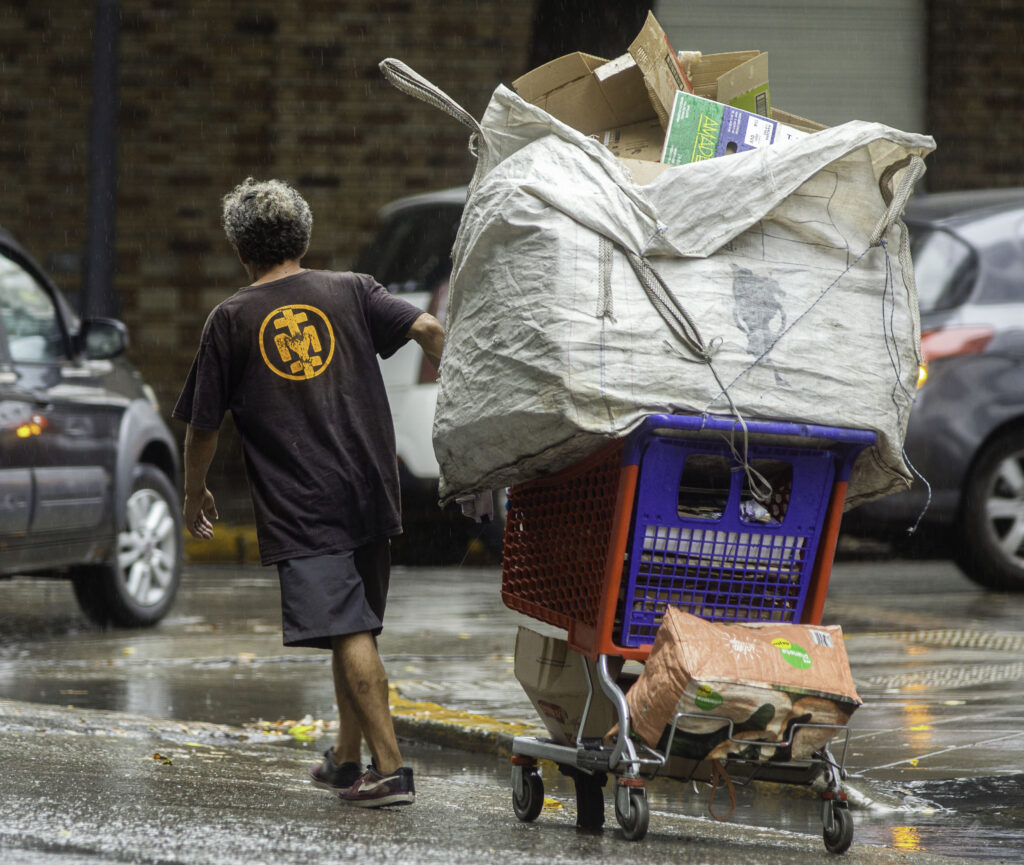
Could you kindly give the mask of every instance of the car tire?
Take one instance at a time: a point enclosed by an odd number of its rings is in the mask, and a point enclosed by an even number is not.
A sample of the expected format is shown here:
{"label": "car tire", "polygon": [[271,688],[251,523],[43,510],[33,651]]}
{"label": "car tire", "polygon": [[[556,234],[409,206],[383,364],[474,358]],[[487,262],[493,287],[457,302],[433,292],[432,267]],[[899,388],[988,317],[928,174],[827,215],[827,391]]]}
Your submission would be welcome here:
{"label": "car tire", "polygon": [[166,475],[154,466],[143,464],[136,467],[130,492],[124,508],[125,524],[117,535],[116,560],[102,565],[81,566],[72,572],[74,592],[81,609],[91,621],[105,627],[145,627],[154,625],[164,617],[172,605],[180,584],[183,564],[183,535],[181,509],[178,495]]}
{"label": "car tire", "polygon": [[963,498],[959,517],[955,558],[959,566],[971,580],[986,588],[1004,591],[1024,591],[1024,430],[1014,429],[1002,434],[985,445],[971,470]]}

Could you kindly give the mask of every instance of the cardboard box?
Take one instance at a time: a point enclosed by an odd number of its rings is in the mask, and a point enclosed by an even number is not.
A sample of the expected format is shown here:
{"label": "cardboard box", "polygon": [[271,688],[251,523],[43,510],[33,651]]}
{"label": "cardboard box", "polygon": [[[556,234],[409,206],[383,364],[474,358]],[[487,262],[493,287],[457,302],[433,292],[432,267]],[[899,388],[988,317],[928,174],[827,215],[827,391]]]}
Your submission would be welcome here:
{"label": "cardboard box", "polygon": [[773,144],[794,140],[805,137],[811,133],[796,128],[787,126],[778,122]]}
{"label": "cardboard box", "polygon": [[598,137],[613,154],[621,159],[629,159],[647,161],[656,163],[660,160],[664,142],[665,132],[660,123],[655,117],[646,121],[607,131]]}
{"label": "cardboard box", "polygon": [[692,65],[689,75],[694,94],[706,98],[718,100],[718,83],[720,78],[731,70],[759,56],[761,52],[757,50],[743,51],[701,55],[699,61]]}
{"label": "cardboard box", "polygon": [[633,159],[620,157],[619,160],[627,171],[633,183],[640,186],[646,185],[652,182],[668,168],[671,167],[659,162]]}
{"label": "cardboard box", "polygon": [[713,101],[680,91],[676,95],[675,103],[666,135],[661,161],[672,166],[745,151],[773,143],[777,125],[776,121]]}
{"label": "cardboard box", "polygon": [[[781,755],[776,744],[787,739],[794,724],[810,724],[793,737],[791,759],[805,759],[829,741],[847,722],[861,702],[855,688],[839,626],[710,622],[669,605],[642,674],[626,694],[633,729],[649,746],[659,746],[677,713],[686,713],[677,723],[671,754],[695,760],[728,758],[773,759]],[[733,736],[727,739],[731,720]]]}
{"label": "cardboard box", "polygon": [[823,130],[829,127],[824,125],[797,115],[789,113],[773,107],[771,110],[771,117],[778,122],[801,132],[811,133]]}
{"label": "cardboard box", "polygon": [[523,99],[543,109],[559,120],[587,135],[629,125],[652,117],[653,113],[641,71],[628,55],[609,62],[601,58],[577,52],[553,60],[513,81],[512,86]]}
{"label": "cardboard box", "polygon": [[649,13],[640,33],[629,47],[629,51],[643,75],[651,103],[663,127],[667,127],[677,90],[692,93],[693,88],[676,53],[653,13]]}
{"label": "cardboard box", "polygon": [[[825,128],[821,125],[770,107],[767,54],[752,50],[703,55],[695,51],[675,52],[653,14],[649,14],[643,28],[625,54],[610,61],[580,52],[565,55],[539,67],[512,82],[519,96],[584,134],[595,136],[613,151],[639,186],[652,182],[666,166],[743,151]],[[672,142],[666,132],[676,106],[678,93],[690,94],[733,105],[714,108],[689,106],[690,120],[681,118]],[[701,120],[693,111],[704,110]],[[753,121],[749,115],[764,114]]]}
{"label": "cardboard box", "polygon": [[718,78],[716,100],[742,110],[770,118],[771,114],[770,106],[768,57],[767,53],[761,53],[727,71]]}
{"label": "cardboard box", "polygon": [[[569,746],[575,743],[588,693],[583,656],[569,648],[566,641],[555,637],[545,636],[525,627],[520,627],[516,636],[514,668],[515,676],[533,704],[555,742]],[[584,737],[600,739],[617,723],[617,711],[595,682],[595,691],[590,712],[583,733]],[[609,667],[614,677],[620,669]]]}

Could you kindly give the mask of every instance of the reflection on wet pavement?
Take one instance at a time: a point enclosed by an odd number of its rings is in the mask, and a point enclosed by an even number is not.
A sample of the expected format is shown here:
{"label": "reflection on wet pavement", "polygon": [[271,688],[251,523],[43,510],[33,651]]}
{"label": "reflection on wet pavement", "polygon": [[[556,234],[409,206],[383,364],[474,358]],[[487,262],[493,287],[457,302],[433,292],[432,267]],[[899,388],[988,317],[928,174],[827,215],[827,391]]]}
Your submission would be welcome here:
{"label": "reflection on wet pavement", "polygon": [[[868,792],[856,812],[856,842],[1024,863],[1024,793],[1021,773],[1024,757],[1024,597],[992,596],[969,584],[945,563],[881,563],[836,565],[825,620],[843,625],[857,687],[866,705],[854,715],[847,765],[858,788]],[[190,568],[178,606],[159,628],[147,631],[102,632],[87,625],[78,613],[69,586],[61,582],[0,581],[0,697],[258,729],[257,723],[289,719],[334,720],[328,653],[281,647],[277,580],[272,571],[255,568]],[[501,606],[497,569],[396,569],[381,647],[392,682],[406,699],[432,702],[509,721],[537,722],[511,671],[514,634],[519,624],[550,633],[558,632]],[[820,834],[816,803],[799,795],[766,794],[756,786],[740,789],[734,821]],[[651,786],[652,807],[706,816],[707,794],[667,780]],[[507,766],[491,757],[464,757],[501,784],[506,783]]]}

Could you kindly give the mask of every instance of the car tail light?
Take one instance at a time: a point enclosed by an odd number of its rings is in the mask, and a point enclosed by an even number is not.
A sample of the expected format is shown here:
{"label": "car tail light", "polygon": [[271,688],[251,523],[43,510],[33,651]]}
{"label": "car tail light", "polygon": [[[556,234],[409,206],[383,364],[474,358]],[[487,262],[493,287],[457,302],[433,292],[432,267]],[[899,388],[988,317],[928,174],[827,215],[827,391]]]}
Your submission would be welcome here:
{"label": "car tail light", "polygon": [[917,388],[921,388],[928,379],[928,364],[934,360],[951,357],[978,354],[984,351],[994,336],[994,329],[988,326],[963,326],[959,327],[940,328],[923,332],[921,336],[921,346],[923,362],[919,369]]}
{"label": "car tail light", "polygon": [[946,357],[977,354],[983,352],[995,334],[993,328],[986,326],[965,326],[935,329],[923,332],[921,338],[922,355],[926,363],[933,360]]}

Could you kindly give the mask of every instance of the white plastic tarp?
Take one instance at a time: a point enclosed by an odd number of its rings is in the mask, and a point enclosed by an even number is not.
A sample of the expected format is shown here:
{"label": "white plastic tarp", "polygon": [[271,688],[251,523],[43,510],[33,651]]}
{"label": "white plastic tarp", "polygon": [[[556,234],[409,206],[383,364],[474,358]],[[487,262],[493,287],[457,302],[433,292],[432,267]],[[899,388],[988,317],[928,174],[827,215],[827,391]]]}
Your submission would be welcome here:
{"label": "white plastic tarp", "polygon": [[667,169],[647,186],[634,184],[626,167],[609,150],[499,85],[479,126],[446,96],[395,60],[381,64],[389,78],[474,127],[478,164],[455,245],[440,387],[433,433],[441,474],[441,499],[514,484],[563,467],[636,427],[646,415],[658,412],[730,415],[876,430],[879,442],[860,457],[851,480],[847,506],[905,488],[910,478],[901,450],[920,360],[918,308],[905,230],[898,217],[934,140],[859,120],[783,144]]}

